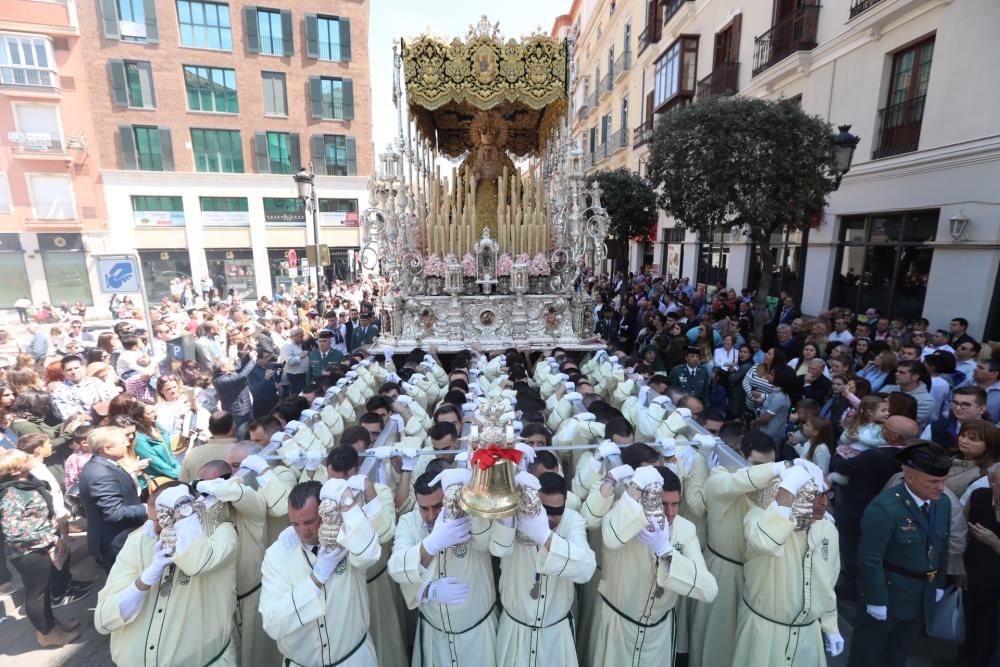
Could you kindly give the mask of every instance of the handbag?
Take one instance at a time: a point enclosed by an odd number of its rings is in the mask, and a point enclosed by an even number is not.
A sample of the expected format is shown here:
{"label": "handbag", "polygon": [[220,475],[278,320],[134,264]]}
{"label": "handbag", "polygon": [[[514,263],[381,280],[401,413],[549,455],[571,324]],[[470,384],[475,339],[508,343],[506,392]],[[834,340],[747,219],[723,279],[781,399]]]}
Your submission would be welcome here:
{"label": "handbag", "polygon": [[931,637],[961,644],[965,638],[965,623],[963,601],[963,591],[959,588],[950,586],[945,589],[943,597],[937,604],[927,626],[927,634]]}

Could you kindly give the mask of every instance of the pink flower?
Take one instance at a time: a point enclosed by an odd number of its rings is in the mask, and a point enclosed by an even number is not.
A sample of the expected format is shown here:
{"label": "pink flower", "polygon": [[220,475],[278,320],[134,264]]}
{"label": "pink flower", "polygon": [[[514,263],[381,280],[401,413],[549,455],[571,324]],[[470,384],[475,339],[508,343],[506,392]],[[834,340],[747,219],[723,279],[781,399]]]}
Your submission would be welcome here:
{"label": "pink flower", "polygon": [[509,277],[514,263],[513,259],[510,255],[505,253],[506,254],[501,255],[498,261],[497,270],[497,275],[500,277]]}
{"label": "pink flower", "polygon": [[466,253],[462,259],[463,273],[466,278],[475,278],[477,274],[477,266],[475,257],[470,253]]}
{"label": "pink flower", "polygon": [[529,274],[533,276],[546,276],[550,274],[550,269],[548,261],[546,257],[543,253],[538,253],[531,261],[529,268]]}
{"label": "pink flower", "polygon": [[430,277],[444,277],[445,273],[445,265],[437,254],[432,254],[425,259],[424,266],[424,274]]}

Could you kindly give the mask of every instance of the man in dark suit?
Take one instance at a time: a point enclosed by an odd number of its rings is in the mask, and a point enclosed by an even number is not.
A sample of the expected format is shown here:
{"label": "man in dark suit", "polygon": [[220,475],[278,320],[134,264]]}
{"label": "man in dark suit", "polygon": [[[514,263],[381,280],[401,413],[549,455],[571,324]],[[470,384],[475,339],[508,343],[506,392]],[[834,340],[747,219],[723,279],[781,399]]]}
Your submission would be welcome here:
{"label": "man in dark suit", "polygon": [[903,667],[917,637],[942,597],[946,578],[951,514],[950,501],[943,493],[945,479],[951,466],[951,458],[941,446],[929,441],[919,440],[897,453],[896,458],[903,467],[904,482],[882,491],[865,510],[861,526],[858,612],[848,667]]}
{"label": "man in dark suit", "polygon": [[786,295],[783,300],[782,308],[779,314],[778,321],[779,324],[786,324],[790,325],[795,319],[801,317],[801,311],[796,307],[794,298],[790,296]]}
{"label": "man in dark suit", "polygon": [[82,469],[79,482],[80,494],[86,513],[88,524],[88,544],[91,555],[106,571],[110,570],[129,533],[144,523],[148,517],[146,507],[139,499],[137,481],[117,463],[127,454],[128,440],[124,430],[117,427],[98,427],[87,437],[94,457]]}
{"label": "man in dark suit", "polygon": [[842,568],[841,585],[837,588],[840,599],[855,600],[857,596],[858,557],[857,553],[863,513],[868,506],[883,490],[889,481],[901,468],[896,456],[906,445],[909,440],[917,437],[920,429],[915,421],[903,416],[895,415],[888,418],[882,427],[882,435],[887,445],[851,455],[855,450],[845,447],[833,456],[830,465],[830,481],[835,484],[836,499],[834,514],[840,537]]}

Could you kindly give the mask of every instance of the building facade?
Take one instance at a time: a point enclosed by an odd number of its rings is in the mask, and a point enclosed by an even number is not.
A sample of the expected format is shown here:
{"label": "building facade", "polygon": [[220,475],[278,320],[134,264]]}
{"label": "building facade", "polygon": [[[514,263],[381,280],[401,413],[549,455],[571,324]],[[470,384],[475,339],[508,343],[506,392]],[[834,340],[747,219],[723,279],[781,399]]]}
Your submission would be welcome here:
{"label": "building facade", "polygon": [[372,168],[371,112],[368,55],[369,3],[365,0],[275,0],[264,7],[240,1],[206,2],[198,0],[92,0],[79,7],[96,143],[100,146],[108,232],[88,240],[92,253],[137,252],[151,303],[168,296],[175,279],[192,279],[196,287],[207,276],[223,296],[231,290],[244,299],[271,295],[281,283],[304,282],[301,260],[315,241],[312,220],[298,196],[292,176],[302,165],[312,165],[316,175],[320,242],[332,249],[327,278],[351,277],[359,241],[358,213],[367,201],[367,180]]}
{"label": "building facade", "polygon": [[86,63],[75,2],[40,2],[29,0],[0,0],[0,276],[0,308],[11,308],[15,300],[27,296],[37,303],[91,303],[95,289],[90,283],[84,239],[107,234],[107,214],[101,186],[101,165],[86,84]]}
{"label": "building facade", "polygon": [[[624,165],[642,172],[656,119],[701,97],[738,94],[776,100],[785,98],[835,125],[848,124],[861,139],[851,168],[813,229],[772,239],[777,268],[772,291],[785,290],[801,299],[803,311],[813,313],[832,306],[848,306],[860,313],[871,306],[892,317],[927,317],[936,329],[958,315],[966,317],[975,336],[1000,340],[1000,300],[997,296],[1000,259],[1000,205],[994,196],[1000,177],[1000,116],[991,112],[1000,97],[1000,80],[992,64],[1000,53],[992,31],[1000,22],[1000,6],[989,0],[845,0],[833,3],[793,0],[746,4],[730,0],[582,0],[575,14],[583,16],[574,52],[578,83],[574,95],[576,132],[596,171]],[[756,285],[755,248],[723,229],[702,238],[677,228],[662,214],[654,242],[633,244],[630,268],[739,288]],[[613,53],[628,52],[627,35],[634,35],[632,66],[623,74]],[[630,141],[622,145],[624,130],[632,127]]]}

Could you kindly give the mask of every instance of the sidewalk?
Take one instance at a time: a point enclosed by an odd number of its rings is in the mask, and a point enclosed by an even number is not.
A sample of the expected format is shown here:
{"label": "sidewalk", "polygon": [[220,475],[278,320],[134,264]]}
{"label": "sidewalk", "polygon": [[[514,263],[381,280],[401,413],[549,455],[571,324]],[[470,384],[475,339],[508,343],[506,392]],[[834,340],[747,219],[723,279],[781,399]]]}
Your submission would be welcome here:
{"label": "sidewalk", "polygon": [[72,570],[74,578],[81,580],[92,580],[97,583],[87,597],[73,604],[54,610],[54,615],[61,620],[76,619],[80,621],[80,638],[73,644],[58,648],[43,649],[38,646],[34,630],[20,606],[23,601],[22,591],[18,591],[12,596],[0,596],[0,602],[6,609],[7,619],[0,624],[0,662],[6,667],[55,667],[65,665],[76,667],[112,667],[109,645],[109,637],[98,634],[94,628],[93,613],[98,593],[105,579],[104,572],[87,553],[87,537],[85,533],[70,535],[69,540],[72,553]]}

